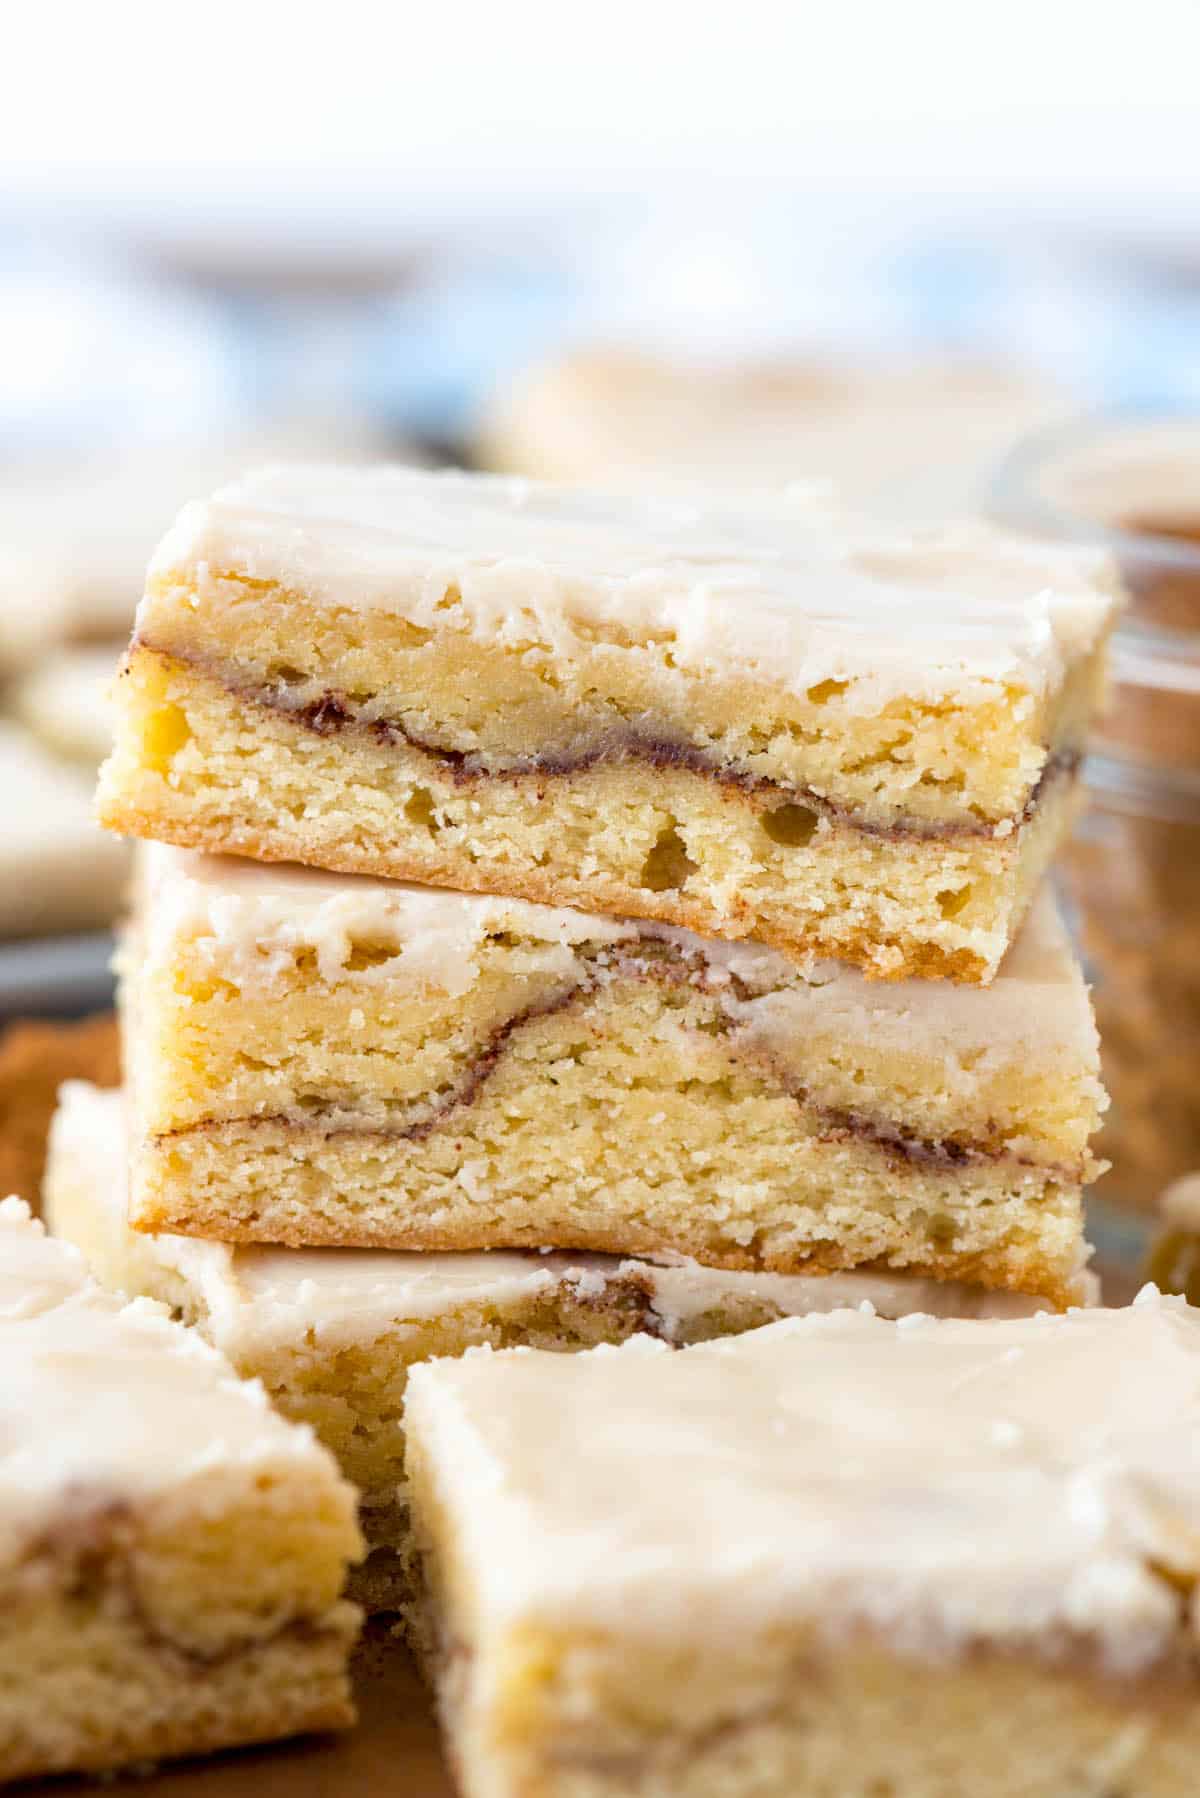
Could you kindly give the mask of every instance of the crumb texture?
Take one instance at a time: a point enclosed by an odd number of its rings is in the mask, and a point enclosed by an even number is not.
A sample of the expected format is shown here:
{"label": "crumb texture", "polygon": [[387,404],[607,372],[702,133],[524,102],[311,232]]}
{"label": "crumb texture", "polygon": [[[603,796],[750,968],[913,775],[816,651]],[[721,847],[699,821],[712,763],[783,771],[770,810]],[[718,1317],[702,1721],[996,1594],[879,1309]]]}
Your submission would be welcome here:
{"label": "crumb texture", "polygon": [[1141,1798],[1185,1798],[1193,1789],[1195,1756],[1200,1747],[1196,1707],[1184,1692],[1146,1689],[1126,1695],[1069,1675],[993,1661],[983,1667],[915,1668],[877,1654],[864,1652],[797,1661],[786,1689],[765,1684],[733,1706],[707,1691],[713,1710],[690,1727],[655,1729],[651,1699],[634,1711],[589,1709],[579,1693],[574,1715],[560,1715],[540,1741],[518,1729],[501,1744],[483,1738],[451,1676],[443,1676],[440,1703],[467,1798],[724,1798],[925,1798],[1108,1798],[1134,1792]]}
{"label": "crumb texture", "polygon": [[321,1627],[285,1629],[264,1640],[246,1643],[225,1658],[209,1661],[184,1655],[126,1614],[112,1589],[95,1590],[95,1572],[81,1569],[75,1590],[52,1599],[6,1600],[0,1634],[0,1779],[12,1780],[50,1774],[111,1771],[130,1765],[279,1739],[296,1733],[345,1728],[355,1720],[345,1666],[356,1633],[358,1612],[348,1603],[331,1612]]}

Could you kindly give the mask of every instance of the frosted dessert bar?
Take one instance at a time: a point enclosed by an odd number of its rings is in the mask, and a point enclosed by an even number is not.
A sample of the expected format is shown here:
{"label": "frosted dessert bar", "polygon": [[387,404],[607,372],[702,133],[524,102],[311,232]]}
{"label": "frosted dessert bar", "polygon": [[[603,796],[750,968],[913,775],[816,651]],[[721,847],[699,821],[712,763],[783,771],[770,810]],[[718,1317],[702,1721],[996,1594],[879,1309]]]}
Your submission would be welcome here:
{"label": "frosted dessert bar", "polygon": [[883,1320],[859,1310],[795,1320],[672,1355],[646,1339],[573,1357],[479,1351],[412,1370],[407,1405],[408,1469],[429,1619],[424,1640],[464,1798],[719,1798],[749,1790],[758,1798],[1097,1798],[1183,1798],[1194,1790],[1200,1731],[1195,1585],[1200,1568],[1200,1314],[1149,1289],[1133,1307],[1009,1321]]}
{"label": "frosted dessert bar", "polygon": [[695,359],[600,343],[556,351],[507,379],[486,408],[472,453],[476,465],[518,475],[627,488],[701,483],[727,490],[780,485],[816,475],[835,484],[839,494],[888,517],[980,509],[999,463],[1020,439],[1069,421],[1080,401],[1025,365],[956,354],[839,358],[775,354],[765,358]]}
{"label": "frosted dessert bar", "polygon": [[741,1331],[788,1316],[869,1301],[887,1317],[918,1311],[960,1315],[1023,1314],[1039,1308],[1036,1299],[900,1275],[852,1272],[822,1278],[721,1271],[686,1261],[666,1263],[611,1256],[509,1252],[414,1255],[384,1251],[273,1249],[134,1232],[127,1223],[127,1168],[122,1096],[73,1081],[64,1086],[52,1132],[43,1203],[48,1226],[81,1249],[98,1278],[110,1289],[162,1299],[225,1354],[240,1376],[258,1378],[281,1413],[312,1425],[358,1490],[369,1559],[351,1575],[351,1595],[375,1609],[402,1609],[411,1597],[408,1507],[403,1485],[402,1397],[412,1364],[482,1344],[570,1351],[646,1333],[675,1346]]}
{"label": "frosted dessert bar", "polygon": [[1031,545],[979,524],[914,534],[848,524],[813,496],[745,499],[732,511],[699,500],[608,496],[459,473],[276,467],[186,508],[154,557],[117,695],[116,747],[101,776],[100,817],[114,830],[191,846],[651,919],[726,938],[756,937],[795,957],[816,951],[886,977],[936,975],[990,981],[1070,814],[1076,767],[1103,680],[1104,646],[1117,604],[1116,574],[1093,553]]}
{"label": "frosted dessert bar", "polygon": [[148,1300],[123,1303],[90,1281],[75,1249],[47,1239],[19,1200],[0,1202],[0,1780],[105,1769],[350,1724],[353,1720],[346,1665],[360,1613],[339,1597],[348,1564],[360,1552],[353,1494],[311,1432],[275,1417],[260,1388],[239,1381],[224,1358]]}
{"label": "frosted dessert bar", "polygon": [[1083,1254],[1080,1188],[1096,1169],[1087,1146],[1104,1102],[1088,995],[1051,900],[1044,896],[991,988],[917,981],[879,985],[837,962],[799,966],[761,945],[707,940],[676,929],[506,900],[222,858],[152,844],[143,850],[135,924],[123,961],[122,1002],[131,1117],[131,1218],[136,1228],[240,1241],[444,1251],[549,1247],[637,1255],[679,1254],[731,1269],[826,1273],[865,1265],[1040,1294],[1059,1303],[1072,1297]]}

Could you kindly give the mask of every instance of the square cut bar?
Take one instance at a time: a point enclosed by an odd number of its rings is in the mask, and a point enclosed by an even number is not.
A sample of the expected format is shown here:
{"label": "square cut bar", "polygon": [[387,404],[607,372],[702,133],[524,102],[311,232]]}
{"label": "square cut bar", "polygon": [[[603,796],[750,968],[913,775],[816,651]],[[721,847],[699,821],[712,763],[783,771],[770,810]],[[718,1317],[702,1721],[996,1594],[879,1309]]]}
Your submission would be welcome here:
{"label": "square cut bar", "polygon": [[239,1375],[260,1379],[273,1403],[285,1415],[311,1424],[359,1491],[369,1559],[351,1575],[350,1594],[373,1609],[403,1609],[411,1599],[409,1509],[403,1486],[403,1394],[412,1364],[479,1346],[525,1346],[567,1352],[646,1333],[674,1346],[735,1333],[789,1316],[870,1301],[881,1314],[1019,1315],[1039,1309],[1038,1301],[1018,1295],[900,1275],[852,1272],[821,1277],[729,1272],[686,1261],[668,1263],[611,1256],[507,1252],[420,1255],[378,1250],[275,1249],[134,1232],[127,1223],[127,1164],[122,1095],[75,1082],[65,1085],[51,1135],[44,1204],[48,1226],[77,1245],[106,1287],[163,1300],[226,1355]]}
{"label": "square cut bar", "polygon": [[203,848],[648,918],[727,938],[752,936],[796,957],[815,951],[885,977],[942,975],[989,982],[1070,816],[1078,759],[1103,682],[1105,643],[1117,606],[1116,573],[1094,554],[1031,545],[978,524],[915,534],[844,522],[813,497],[746,498],[726,512],[704,500],[623,498],[458,473],[285,468],[268,470],[186,509],[155,555],[118,692],[117,745],[101,776],[100,817],[117,831]]}
{"label": "square cut bar", "polygon": [[311,1432],[274,1416],[260,1387],[238,1381],[225,1358],[146,1299],[126,1305],[91,1281],[76,1250],[48,1239],[19,1200],[0,1202],[0,1780],[112,1768],[346,1725],[353,1721],[346,1664],[360,1612],[339,1597],[349,1562],[361,1552],[353,1493]]}
{"label": "square cut bar", "polygon": [[827,1272],[869,1265],[1070,1300],[1082,1261],[1081,1184],[1096,1170],[1087,1146],[1104,1102],[1088,993],[1048,894],[1039,902],[997,981],[988,990],[942,982],[873,983],[841,963],[798,964],[764,947],[519,902],[147,846],[121,993],[131,1108],[131,1219],[136,1228],[253,1242],[448,1251],[547,1247],[635,1255],[681,1254],[726,1269]]}
{"label": "square cut bar", "polygon": [[860,1310],[794,1320],[671,1355],[646,1338],[570,1358],[487,1350],[413,1369],[407,1400],[408,1475],[426,1596],[424,1641],[464,1798],[880,1798],[1184,1798],[1194,1792],[1200,1744],[1200,1675],[1195,1584],[1200,1568],[1200,1314],[1149,1289],[1133,1307],[1009,1321],[883,1320]]}
{"label": "square cut bar", "polygon": [[977,511],[999,462],[1021,438],[1067,423],[1078,407],[1069,392],[1021,365],[954,354],[845,359],[784,356],[711,362],[598,344],[554,352],[507,379],[486,410],[472,450],[476,465],[512,474],[627,489],[701,483],[726,490],[781,485],[815,473],[861,504],[887,516],[946,515],[947,505]]}

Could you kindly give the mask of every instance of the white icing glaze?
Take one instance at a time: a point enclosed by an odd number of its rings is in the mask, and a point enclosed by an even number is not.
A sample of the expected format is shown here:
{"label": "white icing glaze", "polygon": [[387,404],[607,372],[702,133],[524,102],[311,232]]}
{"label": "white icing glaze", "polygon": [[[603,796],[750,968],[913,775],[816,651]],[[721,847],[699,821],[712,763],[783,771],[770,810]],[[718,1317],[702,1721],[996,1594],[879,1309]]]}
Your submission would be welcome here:
{"label": "white icing glaze", "polygon": [[87,1270],[79,1253],[67,1244],[51,1245],[40,1223],[33,1220],[27,1204],[13,1196],[0,1201],[0,1326],[6,1327],[40,1317],[79,1293],[87,1282]]}
{"label": "white icing glaze", "polygon": [[121,1096],[78,1082],[64,1084],[52,1132],[50,1193],[52,1222],[57,1229],[71,1224],[54,1210],[56,1189],[69,1186],[74,1206],[85,1192],[98,1236],[113,1243],[114,1254],[93,1246],[100,1265],[128,1268],[130,1281],[153,1287],[156,1267],[184,1281],[211,1341],[240,1363],[257,1353],[304,1344],[311,1335],[321,1350],[368,1343],[381,1333],[477,1306],[508,1308],[559,1288],[574,1288],[580,1297],[600,1299],[612,1280],[635,1279],[648,1294],[664,1336],[675,1340],[691,1320],[716,1305],[760,1297],[786,1314],[821,1311],[869,1300],[883,1313],[897,1316],[915,1308],[973,1315],[984,1312],[1019,1316],[1039,1309],[1038,1300],[954,1284],[867,1273],[817,1277],[728,1272],[681,1259],[661,1262],[582,1254],[515,1252],[421,1254],[385,1251],[234,1247],[206,1240],[132,1232],[125,1221],[127,1182]]}
{"label": "white icing glaze", "polygon": [[[898,1318],[916,1312],[947,1316],[1029,1316],[1045,1308],[1044,1301],[1022,1295],[908,1275],[873,1272],[843,1272],[810,1277],[759,1272],[723,1273],[683,1258],[654,1263],[623,1261],[620,1270],[652,1278],[653,1302],[667,1340],[682,1339],[688,1321],[703,1313],[722,1295],[751,1297],[774,1305],[783,1316],[821,1314],[869,1303],[883,1317]],[[1097,1303],[1099,1283],[1087,1272],[1079,1279],[1082,1302]]]}
{"label": "white icing glaze", "polygon": [[799,692],[830,679],[853,682],[850,702],[867,709],[899,693],[934,699],[969,696],[999,680],[1038,695],[1060,681],[1065,664],[1094,644],[1111,616],[1116,577],[1107,561],[1094,553],[1035,545],[976,522],[916,532],[890,530],[832,512],[820,488],[742,497],[734,510],[703,494],[663,497],[605,494],[462,473],[287,465],[269,468],[186,508],[154,556],[138,625],[153,641],[156,589],[182,575],[195,582],[202,607],[210,578],[228,570],[302,591],[316,604],[385,609],[425,629],[464,629],[507,647],[538,641],[569,654],[583,632],[615,622],[638,643],[670,639],[676,666],[701,674],[741,675]]}
{"label": "white icing glaze", "polygon": [[347,963],[355,944],[395,947],[391,960],[360,972],[368,980],[433,985],[453,996],[464,992],[476,977],[471,955],[489,935],[515,932],[545,947],[537,966],[569,974],[573,945],[636,936],[635,926],[566,909],[353,876],[337,876],[302,867],[259,864],[244,859],[208,856],[153,843],[140,849],[139,906],[140,949],[148,972],[173,967],[181,943],[192,942],[199,953],[219,959],[228,976],[249,989],[269,990],[283,972],[292,973],[297,949],[313,949],[320,977],[330,984],[347,977]]}
{"label": "white icing glaze", "polygon": [[[1041,892],[994,982],[986,988],[940,981],[873,982],[845,964],[815,961],[806,967],[750,941],[731,943],[656,924],[638,925],[566,909],[379,880],[221,858],[152,843],[143,849],[138,941],[145,974],[172,973],[184,955],[195,965],[212,967],[250,996],[268,992],[293,969],[297,949],[312,948],[321,980],[424,985],[460,996],[477,976],[476,953],[489,935],[512,932],[530,940],[521,966],[569,978],[580,971],[572,952],[577,946],[636,942],[640,934],[669,941],[701,960],[747,1045],[781,1056],[816,1031],[897,1052],[972,1058],[976,1069],[1019,1053],[1042,1062],[1067,1056],[1086,1071],[1098,1069],[1098,1044],[1086,988],[1051,893]],[[387,962],[351,973],[347,965],[354,944],[394,945],[395,953]],[[772,988],[744,1001],[736,996],[734,977],[754,988]]]}
{"label": "white icing glaze", "polygon": [[[939,980],[873,981],[847,965],[824,961],[799,971],[777,956],[779,986],[750,1000],[726,999],[727,1008],[742,1027],[745,1041],[782,1058],[816,1033],[836,1039],[864,1042],[885,1053],[967,1057],[976,1074],[1019,1055],[1032,1063],[1063,1062],[1099,1074],[1099,1041],[1089,997],[1078,962],[1049,884],[1038,892],[991,986],[983,988]],[[760,982],[768,976],[767,951],[755,945],[693,940],[714,966],[724,967],[747,983]]]}
{"label": "white icing glaze", "polygon": [[700,1642],[809,1622],[831,1636],[865,1625],[901,1653],[942,1654],[979,1642],[1050,1655],[1083,1637],[1115,1672],[1135,1671],[1169,1648],[1188,1611],[1152,1563],[1186,1579],[1200,1571],[1200,1314],[1149,1289],[1133,1307],[1013,1320],[880,1319],[865,1309],[785,1321],[740,1337],[669,1354],[645,1339],[572,1357],[481,1350],[414,1370],[406,1410],[410,1444],[433,1480],[460,1576],[471,1584],[480,1629],[533,1625]]}
{"label": "white icing glaze", "polygon": [[145,1501],[185,1491],[191,1480],[202,1481],[210,1503],[223,1477],[242,1482],[262,1474],[307,1474],[326,1483],[335,1477],[332,1461],[307,1428],[286,1423],[271,1411],[260,1385],[237,1380],[224,1357],[190,1331],[172,1322],[164,1307],[144,1298],[125,1304],[93,1283],[74,1248],[47,1238],[19,1199],[0,1201],[0,1567],[18,1558],[28,1541],[52,1524],[60,1507],[95,1502]]}

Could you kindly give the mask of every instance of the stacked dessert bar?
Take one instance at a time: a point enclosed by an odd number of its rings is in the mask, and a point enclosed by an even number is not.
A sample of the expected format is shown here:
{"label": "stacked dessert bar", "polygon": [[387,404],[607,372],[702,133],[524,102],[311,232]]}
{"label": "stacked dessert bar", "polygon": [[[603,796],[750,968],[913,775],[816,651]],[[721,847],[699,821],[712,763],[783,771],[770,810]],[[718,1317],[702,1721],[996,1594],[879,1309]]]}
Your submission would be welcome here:
{"label": "stacked dessert bar", "polygon": [[807,493],[724,512],[697,501],[642,502],[458,474],[281,467],[186,508],[156,555],[118,688],[118,740],[100,781],[103,822],[146,840],[121,965],[125,1101],[70,1088],[55,1126],[48,1191],[49,1216],[114,1288],[165,1300],[293,1418],[310,1422],[360,1491],[369,1549],[356,1590],[374,1608],[408,1606],[415,1584],[402,1400],[414,1364],[474,1348],[584,1349],[646,1335],[676,1347],[868,1302],[880,1317],[1015,1318],[1088,1298],[1081,1202],[1103,1100],[1088,993],[1042,877],[1069,817],[1119,595],[1104,562],[969,527],[912,536],[850,525]]}

